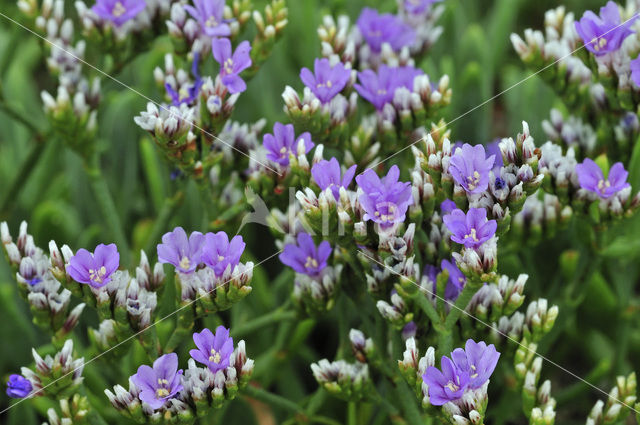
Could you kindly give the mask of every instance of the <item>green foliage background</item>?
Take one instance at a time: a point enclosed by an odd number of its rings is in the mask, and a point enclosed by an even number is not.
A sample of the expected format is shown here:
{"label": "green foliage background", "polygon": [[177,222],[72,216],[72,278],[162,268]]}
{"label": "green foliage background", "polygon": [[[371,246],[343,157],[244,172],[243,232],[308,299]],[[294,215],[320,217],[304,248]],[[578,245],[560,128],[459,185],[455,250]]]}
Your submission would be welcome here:
{"label": "green foliage background", "polygon": [[[45,248],[50,238],[75,249],[112,241],[111,230],[104,225],[87,181],[80,158],[53,139],[38,140],[6,111],[6,105],[25,114],[33,126],[44,132],[46,124],[39,94],[43,88],[51,92],[56,85],[43,64],[41,41],[0,16],[0,219],[7,220],[14,235],[21,220],[27,220],[38,245]],[[640,369],[640,339],[638,305],[629,302],[638,278],[639,227],[634,221],[613,230],[603,273],[586,282],[579,282],[587,298],[580,308],[566,315],[563,306],[554,332],[541,347],[542,353],[608,391],[614,374]],[[455,94],[446,116],[449,121],[530,75],[514,53],[508,36],[512,32],[522,33],[526,27],[541,28],[545,11],[560,4],[550,0],[445,0],[446,12],[439,22],[446,30],[423,63],[417,64],[435,78],[448,73]],[[104,152],[101,164],[135,254],[146,245],[146,238],[164,198],[173,193],[170,170],[132,119],[147,104],[145,99],[109,80],[103,80],[104,99],[99,112],[99,145]],[[249,355],[256,359],[256,376],[262,384],[295,401],[307,398],[340,421],[344,419],[344,404],[317,392],[308,364],[320,358],[334,355],[340,337],[361,321],[347,301],[336,307],[345,319],[340,323],[331,317],[267,327],[259,332],[244,329]],[[387,11],[395,10],[395,1],[331,0],[289,0],[289,24],[274,53],[240,99],[233,119],[252,122],[266,116],[270,124],[285,119],[281,95],[286,83],[300,89],[299,68],[311,65],[320,48],[315,30],[325,13],[347,13],[354,21],[364,5]],[[479,143],[517,133],[523,119],[529,122],[538,146],[545,141],[540,124],[551,108],[562,103],[536,76],[452,124],[453,139]],[[31,324],[28,308],[19,297],[7,264],[2,259],[0,269],[0,375],[3,379],[31,360],[31,347],[46,343],[47,338]],[[501,272],[508,274],[528,273],[527,297],[545,296],[555,303],[562,295],[565,276],[559,270],[558,256],[582,230],[574,226],[557,238],[501,258]],[[254,274],[254,294],[232,309],[227,318],[233,329],[252,318],[276,309],[288,299],[290,274],[279,274],[278,260],[272,260]],[[560,414],[557,423],[581,423],[599,394],[549,365],[543,370],[552,380]],[[130,64],[116,77],[157,101],[163,99],[152,78],[153,67],[160,65],[171,43],[161,38],[153,48]],[[99,398],[104,387],[123,382],[136,368],[135,355],[122,363],[102,359],[84,368],[87,384]],[[502,393],[502,403],[489,403],[489,423],[520,423],[519,394],[509,394],[509,381],[491,388]],[[171,223],[193,230],[202,224],[201,202],[195,187],[191,187]],[[21,404],[0,421],[9,424],[36,424],[47,407],[42,401]],[[249,255],[259,260],[275,252],[274,242],[254,243],[265,236],[264,229],[249,227],[242,232],[248,241]],[[258,423],[242,398],[204,424],[224,418],[227,423]],[[561,3],[578,16],[585,10],[600,7],[603,1],[567,0]],[[15,17],[19,13],[11,0],[1,0],[0,12]],[[95,325],[98,320],[87,310],[83,315],[82,326]],[[123,423],[123,419],[106,412],[108,422]],[[274,407],[270,412],[280,419],[283,412]],[[640,167],[632,168],[632,178],[638,179]],[[0,395],[0,410],[7,406],[7,399]]]}

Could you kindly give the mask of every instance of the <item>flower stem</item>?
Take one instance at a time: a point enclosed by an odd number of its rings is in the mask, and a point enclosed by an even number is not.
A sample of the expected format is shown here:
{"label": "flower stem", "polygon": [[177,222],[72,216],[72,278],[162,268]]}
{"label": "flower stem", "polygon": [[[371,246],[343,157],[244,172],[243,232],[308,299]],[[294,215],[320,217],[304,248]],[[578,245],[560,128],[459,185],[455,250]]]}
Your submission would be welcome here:
{"label": "flower stem", "polygon": [[99,166],[99,158],[95,154],[89,161],[85,162],[85,168],[99,208],[105,220],[107,225],[110,229],[117,245],[121,258],[121,265],[126,266],[130,265],[132,259],[129,244],[124,232],[123,227],[114,202],[105,179]]}
{"label": "flower stem", "polygon": [[247,395],[253,398],[266,403],[274,407],[282,409],[301,416],[306,416],[303,408],[296,403],[288,399],[260,388],[249,385],[242,391]]}
{"label": "flower stem", "polygon": [[357,406],[355,402],[351,401],[349,403],[348,401],[347,416],[347,425],[357,425]]}
{"label": "flower stem", "polygon": [[409,389],[407,385],[404,381],[398,380],[395,387],[395,391],[397,395],[397,400],[399,400],[404,413],[403,417],[409,425],[421,425],[425,423],[420,412],[414,401],[416,397]]}
{"label": "flower stem", "polygon": [[283,321],[292,320],[297,317],[297,313],[294,311],[283,309],[278,309],[249,321],[239,325],[234,328],[234,337],[239,338],[251,333],[258,329],[262,328],[269,325]]}
{"label": "flower stem", "polygon": [[20,166],[18,173],[9,185],[6,193],[0,204],[0,216],[8,215],[9,211],[13,206],[20,190],[25,184],[33,170],[35,169],[37,164],[45,150],[41,144],[36,144],[31,150]]}

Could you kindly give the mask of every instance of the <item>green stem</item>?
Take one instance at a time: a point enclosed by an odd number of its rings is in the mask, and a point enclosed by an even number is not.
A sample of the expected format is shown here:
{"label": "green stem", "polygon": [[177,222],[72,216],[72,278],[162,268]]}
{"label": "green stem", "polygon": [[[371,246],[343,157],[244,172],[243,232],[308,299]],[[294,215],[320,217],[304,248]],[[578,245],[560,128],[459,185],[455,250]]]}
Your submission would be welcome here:
{"label": "green stem", "polygon": [[145,246],[145,252],[149,253],[154,251],[154,247],[156,246],[161,235],[167,231],[167,224],[184,199],[184,194],[182,191],[178,191],[173,197],[169,197],[165,199],[163,204],[154,223],[152,230],[147,239],[147,242]]}
{"label": "green stem", "polygon": [[407,385],[404,381],[398,381],[395,387],[395,391],[397,395],[397,400],[399,400],[404,412],[404,417],[409,425],[422,425],[424,421],[420,412],[414,400],[416,399],[415,395],[410,391]]}
{"label": "green stem", "polygon": [[283,309],[279,309],[261,316],[248,322],[236,326],[233,333],[235,337],[239,338],[247,335],[256,330],[272,324],[295,319],[297,316],[297,312]]}
{"label": "green stem", "polygon": [[412,294],[412,298],[418,306],[429,318],[432,322],[434,326],[440,323],[441,319],[436,310],[435,307],[422,291],[419,290]]}
{"label": "green stem", "polygon": [[8,214],[10,209],[14,204],[20,190],[26,183],[30,175],[36,167],[39,160],[40,160],[45,149],[41,144],[35,144],[21,165],[18,173],[8,187],[8,189],[0,205],[0,216],[4,216]]}
{"label": "green stem", "polygon": [[249,385],[242,391],[247,395],[255,399],[266,403],[271,406],[285,410],[297,415],[306,416],[303,408],[296,403],[288,399],[260,388]]}
{"label": "green stem", "polygon": [[105,220],[107,225],[110,229],[117,245],[121,258],[121,265],[125,266],[129,266],[132,258],[129,244],[124,232],[123,227],[114,202],[105,179],[99,166],[99,158],[95,154],[89,161],[85,162],[85,168],[99,208]]}
{"label": "green stem", "polygon": [[347,414],[347,425],[357,425],[357,406],[355,402],[351,401],[349,403],[348,401]]}
{"label": "green stem", "polygon": [[41,132],[37,125],[27,118],[13,106],[8,104],[5,100],[0,97],[0,110],[2,111],[11,118],[20,123],[30,131],[34,136],[38,142],[44,141],[44,136]]}

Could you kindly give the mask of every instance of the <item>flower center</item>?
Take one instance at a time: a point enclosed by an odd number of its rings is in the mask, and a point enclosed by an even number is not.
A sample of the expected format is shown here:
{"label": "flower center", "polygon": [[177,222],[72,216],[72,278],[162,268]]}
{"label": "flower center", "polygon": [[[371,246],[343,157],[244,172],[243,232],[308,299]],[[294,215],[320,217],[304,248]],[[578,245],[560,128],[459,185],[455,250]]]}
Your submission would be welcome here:
{"label": "flower center", "polygon": [[332,87],[332,83],[329,79],[326,83],[319,83],[317,84],[317,88],[321,88],[325,87],[330,88]]}
{"label": "flower center", "polygon": [[455,392],[459,390],[459,386],[455,383],[453,381],[449,381],[446,386],[450,391]]}
{"label": "flower center", "polygon": [[386,89],[378,89],[377,92],[378,95],[386,95],[387,91]]}
{"label": "flower center", "polygon": [[473,176],[468,176],[467,179],[468,187],[470,190],[474,190],[477,186],[480,180],[480,174],[477,170],[473,172]]}
{"label": "flower center", "polygon": [[183,86],[183,87],[180,88],[179,93],[179,100],[181,101],[189,98],[190,97],[189,92],[187,88]]}
{"label": "flower center", "polygon": [[126,13],[126,9],[122,3],[118,1],[119,2],[116,2],[112,10],[112,15],[117,18],[121,16],[125,13]]}
{"label": "flower center", "polygon": [[210,351],[209,361],[214,363],[219,364],[221,360],[221,355],[216,350],[212,348]]}
{"label": "flower center", "polygon": [[472,241],[478,242],[479,240],[477,237],[476,229],[474,228],[472,228],[469,233],[464,236],[464,239],[470,238],[474,240]]}
{"label": "flower center", "polygon": [[103,279],[106,274],[106,270],[105,266],[103,266],[98,269],[90,269],[89,272],[89,276],[91,280],[98,283],[102,283]]}
{"label": "flower center", "polygon": [[305,267],[306,268],[316,268],[318,267],[318,263],[316,259],[310,256],[308,256],[306,260]]}
{"label": "flower center", "polygon": [[158,398],[167,397],[170,393],[168,389],[166,388],[169,384],[168,379],[158,378],[157,382],[159,386],[160,387],[156,389],[156,394]]}
{"label": "flower center", "polygon": [[604,194],[606,190],[606,189],[610,188],[611,185],[609,181],[607,180],[600,180],[597,186],[599,191]]}
{"label": "flower center", "polygon": [[218,24],[217,20],[216,20],[215,16],[210,16],[207,20],[205,24],[207,28],[208,27],[211,28],[217,26]]}
{"label": "flower center", "polygon": [[228,58],[224,63],[224,70],[226,74],[232,74],[233,72],[233,60],[230,58]]}
{"label": "flower center", "polygon": [[475,365],[471,365],[470,367],[473,372],[473,373],[470,377],[475,379],[476,378],[480,375],[477,373],[477,369],[476,369]]}
{"label": "flower center", "polygon": [[217,257],[218,262],[220,262],[224,261],[225,257],[221,255],[218,255],[218,259]]}
{"label": "flower center", "polygon": [[598,40],[598,37],[594,37],[591,42],[595,51],[597,52],[604,48],[606,46],[607,42],[606,38],[602,37],[601,36]]}
{"label": "flower center", "polygon": [[283,158],[285,158],[287,155],[288,151],[287,147],[283,146],[280,150],[281,156]]}
{"label": "flower center", "polygon": [[186,270],[190,268],[191,263],[190,259],[186,256],[183,256],[181,260],[180,261],[179,265],[181,269]]}

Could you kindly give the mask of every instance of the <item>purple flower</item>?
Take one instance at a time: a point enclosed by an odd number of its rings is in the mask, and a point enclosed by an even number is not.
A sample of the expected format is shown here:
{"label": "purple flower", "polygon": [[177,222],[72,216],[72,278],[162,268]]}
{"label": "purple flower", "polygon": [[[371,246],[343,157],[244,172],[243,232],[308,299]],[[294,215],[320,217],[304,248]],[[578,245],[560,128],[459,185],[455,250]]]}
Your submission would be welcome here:
{"label": "purple flower", "polygon": [[462,210],[458,209],[443,217],[443,221],[451,233],[451,240],[463,245],[467,248],[476,248],[491,238],[495,234],[497,227],[497,222],[494,220],[487,220],[487,214],[485,208],[470,208],[466,215]]}
{"label": "purple flower", "polygon": [[307,67],[301,69],[300,76],[302,81],[316,96],[322,103],[327,103],[341,91],[346,85],[350,78],[351,71],[345,68],[343,64],[339,62],[332,67],[328,59],[323,58],[321,59],[315,59],[314,66],[314,74]]}
{"label": "purple flower", "polygon": [[500,141],[499,139],[487,144],[486,149],[487,154],[495,157],[492,169],[495,170],[499,170],[504,164],[501,152],[499,146]]}
{"label": "purple flower", "polygon": [[593,160],[586,158],[582,164],[576,165],[576,171],[580,186],[584,189],[594,192],[600,197],[604,199],[609,198],[618,192],[630,186],[630,184],[626,181],[628,174],[622,163],[618,162],[613,165],[610,170],[606,180],[601,169]]}
{"label": "purple flower", "polygon": [[213,269],[216,276],[221,276],[229,265],[232,271],[238,263],[246,245],[243,240],[242,236],[236,235],[229,241],[227,234],[222,231],[215,233],[206,233],[205,238],[204,247],[202,252],[201,261],[208,266]]}
{"label": "purple flower", "polygon": [[411,321],[405,325],[402,330],[401,333],[403,340],[405,340],[409,338],[415,337],[415,336],[417,332],[417,326],[415,322]]}
{"label": "purple flower", "polygon": [[640,56],[639,56],[635,59],[630,61],[631,77],[632,81],[635,83],[636,87],[640,87]]}
{"label": "purple flower", "polygon": [[323,160],[313,165],[311,172],[314,180],[323,192],[328,188],[330,188],[336,201],[340,199],[339,191],[340,187],[347,188],[353,179],[356,169],[356,165],[352,165],[349,169],[347,169],[341,179],[341,170],[340,165],[335,157],[332,157],[329,161]]}
{"label": "purple flower", "polygon": [[75,255],[71,258],[66,270],[72,278],[78,282],[88,284],[95,288],[103,287],[111,281],[111,275],[119,268],[119,254],[115,244],[104,245],[100,244],[95,248],[94,255],[85,249],[79,249]]}
{"label": "purple flower", "polygon": [[379,14],[377,10],[369,8],[364,8],[361,13],[357,21],[358,28],[369,46],[375,52],[380,52],[383,43],[388,43],[395,52],[405,46],[410,45],[415,41],[415,32],[410,26],[406,24],[398,17],[391,14]]}
{"label": "purple flower", "polygon": [[359,201],[366,212],[363,217],[364,220],[372,220],[382,226],[388,226],[404,221],[406,212],[409,206],[413,204],[413,200],[410,183],[398,181],[400,171],[395,164],[390,169],[386,176],[380,179],[372,169],[368,169],[363,173],[356,177],[356,181],[363,192],[359,195]]}
{"label": "purple flower", "polygon": [[215,335],[207,328],[203,329],[200,333],[193,333],[193,339],[198,349],[194,349],[190,350],[190,355],[194,360],[207,366],[211,372],[215,373],[219,370],[225,370],[229,365],[230,357],[234,350],[233,339],[229,334],[229,330],[222,326],[218,326],[215,331]]}
{"label": "purple flower", "polygon": [[191,71],[195,79],[195,80],[192,86],[188,88],[186,86],[180,87],[179,91],[177,92],[173,89],[169,83],[165,83],[165,88],[172,100],[172,104],[175,106],[179,106],[183,103],[190,104],[194,102],[197,98],[202,82],[201,78],[198,72],[199,53],[195,53]]}
{"label": "purple flower", "polygon": [[416,15],[422,14],[430,9],[431,5],[442,0],[404,0],[404,8],[408,13]]}
{"label": "purple flower", "polygon": [[199,22],[205,34],[210,37],[225,37],[230,35],[231,33],[230,27],[224,22],[223,17],[224,8],[225,4],[225,0],[194,0],[195,7],[188,5],[183,6],[186,11],[195,19]]}
{"label": "purple flower", "polygon": [[462,147],[456,150],[450,161],[449,171],[456,182],[464,188],[466,192],[474,194],[483,192],[487,189],[489,181],[489,171],[493,168],[494,164],[495,154],[486,159],[484,146],[480,145],[471,146],[465,143]]}
{"label": "purple flower", "polygon": [[201,262],[202,253],[204,246],[205,238],[203,234],[199,232],[192,232],[188,239],[186,233],[182,227],[176,227],[173,231],[165,234],[162,238],[162,243],[157,246],[158,262],[172,264],[179,271],[183,273],[190,273],[194,271]]}
{"label": "purple flower", "polygon": [[248,41],[241,42],[233,53],[231,43],[227,38],[212,39],[212,50],[214,58],[220,65],[220,75],[223,83],[231,94],[240,93],[246,90],[246,84],[239,74],[252,65],[252,61],[250,57],[251,46]]}
{"label": "purple flower", "polygon": [[454,201],[453,201],[449,199],[445,199],[440,205],[440,209],[442,214],[449,214],[449,213],[457,208],[457,206]]}
{"label": "purple flower", "polygon": [[18,374],[12,374],[9,378],[7,385],[6,393],[9,397],[14,398],[23,398],[29,395],[32,390],[32,386],[29,380]]}
{"label": "purple flower", "polygon": [[144,0],[97,0],[94,6],[91,8],[94,13],[103,19],[112,21],[115,26],[120,26],[127,21],[131,20],[143,10],[145,10],[146,4]]}
{"label": "purple flower", "polygon": [[300,232],[297,237],[297,245],[291,244],[287,244],[282,252],[279,256],[280,261],[284,264],[292,268],[297,272],[311,276],[317,276],[327,265],[327,261],[332,251],[329,242],[323,241],[316,247],[312,238],[308,233]]}
{"label": "purple flower", "polygon": [[442,260],[441,265],[442,271],[447,270],[449,275],[447,285],[446,285],[444,297],[448,300],[455,300],[463,288],[466,282],[466,278],[462,272],[460,271],[455,262],[451,262],[447,260]]}
{"label": "purple flower", "polygon": [[456,366],[459,370],[464,371],[469,374],[469,388],[474,389],[481,388],[490,377],[497,365],[500,355],[491,343],[488,347],[485,342],[481,342],[477,343],[468,338],[465,345],[465,349],[457,348],[451,353],[451,357]]}
{"label": "purple flower", "polygon": [[270,160],[284,166],[289,165],[289,159],[290,153],[296,155],[298,144],[301,140],[304,142],[305,150],[305,154],[309,152],[315,145],[311,140],[311,136],[309,132],[303,132],[296,140],[293,124],[286,125],[276,122],[273,128],[273,134],[265,134],[263,137],[263,146],[268,150],[266,157]]}
{"label": "purple flower", "polygon": [[169,353],[162,356],[155,360],[152,368],[147,365],[143,365],[139,367],[136,374],[130,377],[132,381],[141,391],[138,396],[141,401],[146,403],[153,409],[157,409],[163,406],[167,400],[175,397],[183,388],[180,382],[181,380],[182,370],[178,370],[178,356],[174,353]]}
{"label": "purple flower", "polygon": [[378,74],[371,70],[366,70],[358,73],[358,79],[361,83],[353,85],[360,95],[374,105],[376,109],[381,110],[385,104],[392,101],[396,88],[404,87],[412,91],[413,87],[413,81],[415,77],[424,74],[421,70],[409,66],[393,68],[382,64],[378,69]]}
{"label": "purple flower", "polygon": [[441,357],[441,366],[442,372],[432,365],[428,368],[423,376],[423,380],[428,387],[429,398],[432,405],[439,406],[443,405],[450,401],[460,400],[468,386],[470,378],[469,374],[465,370],[460,370],[452,360],[445,356]]}
{"label": "purple flower", "polygon": [[592,11],[586,11],[578,22],[575,22],[575,27],[578,34],[582,39],[586,48],[593,53],[598,56],[618,50],[626,37],[633,33],[630,28],[637,17],[636,16],[621,25],[621,18],[618,6],[614,1],[609,1],[606,5],[600,9],[600,16],[595,15]]}

